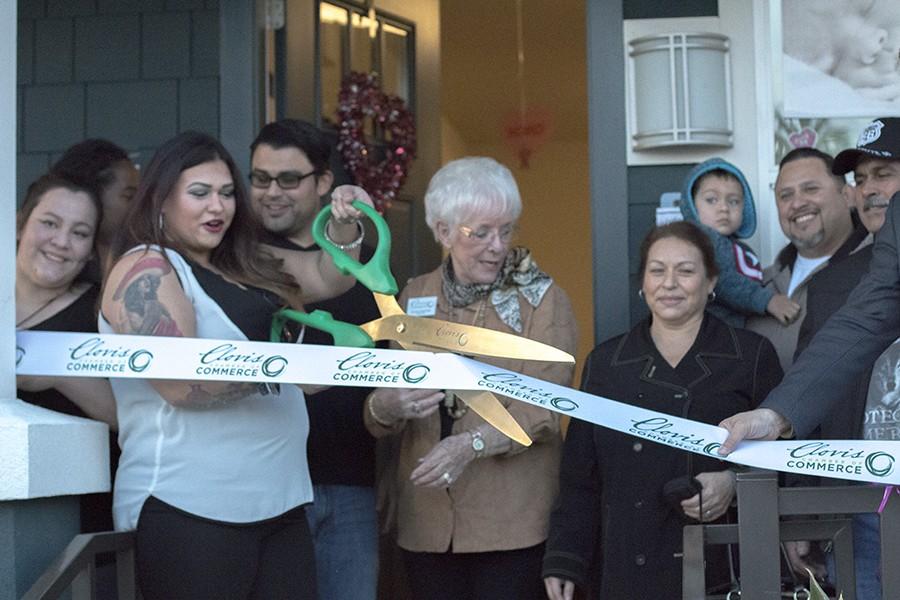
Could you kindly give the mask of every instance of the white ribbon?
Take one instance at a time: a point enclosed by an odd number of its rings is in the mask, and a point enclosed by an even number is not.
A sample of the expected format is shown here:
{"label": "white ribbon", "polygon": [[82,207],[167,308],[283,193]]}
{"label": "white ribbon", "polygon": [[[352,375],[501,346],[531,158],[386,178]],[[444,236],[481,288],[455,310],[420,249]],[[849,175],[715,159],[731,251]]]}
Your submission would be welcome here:
{"label": "white ribbon", "polygon": [[[640,438],[720,459],[717,450],[726,437],[725,429],[629,405],[481,363],[455,354],[209,339],[24,331],[17,332],[17,375],[119,377],[150,379],[266,382],[322,385],[443,389],[486,390]],[[896,465],[900,452],[900,442],[870,441],[797,440],[793,441],[745,441],[725,461],[758,468],[841,479],[900,485],[900,470]]]}

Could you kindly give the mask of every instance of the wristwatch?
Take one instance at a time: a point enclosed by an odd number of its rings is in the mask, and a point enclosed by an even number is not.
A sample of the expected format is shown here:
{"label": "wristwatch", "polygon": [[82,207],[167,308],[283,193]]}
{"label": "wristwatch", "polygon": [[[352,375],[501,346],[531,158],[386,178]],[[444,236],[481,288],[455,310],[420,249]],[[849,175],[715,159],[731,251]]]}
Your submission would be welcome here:
{"label": "wristwatch", "polygon": [[471,446],[476,458],[480,458],[484,454],[485,450],[485,443],[481,432],[475,429],[467,431],[471,437]]}

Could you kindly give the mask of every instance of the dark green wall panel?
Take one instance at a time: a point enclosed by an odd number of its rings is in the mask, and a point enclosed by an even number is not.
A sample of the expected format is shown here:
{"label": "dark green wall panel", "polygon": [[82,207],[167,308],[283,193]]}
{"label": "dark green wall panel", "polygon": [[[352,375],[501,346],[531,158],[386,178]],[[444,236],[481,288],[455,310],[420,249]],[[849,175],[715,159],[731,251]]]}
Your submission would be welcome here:
{"label": "dark green wall panel", "polygon": [[718,0],[624,0],[623,5],[624,19],[659,18],[695,17],[704,16],[718,16]]}

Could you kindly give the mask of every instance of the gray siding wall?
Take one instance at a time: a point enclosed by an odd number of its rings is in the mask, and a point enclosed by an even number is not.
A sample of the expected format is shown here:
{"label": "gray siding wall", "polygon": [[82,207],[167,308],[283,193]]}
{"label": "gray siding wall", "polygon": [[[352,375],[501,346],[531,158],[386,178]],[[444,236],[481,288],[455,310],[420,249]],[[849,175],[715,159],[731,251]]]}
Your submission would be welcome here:
{"label": "gray siding wall", "polygon": [[196,129],[219,136],[219,0],[18,0],[17,199],[20,203],[28,184],[44,172],[69,145],[89,137],[105,137],[134,153],[138,163],[146,164],[159,144],[181,130]]}
{"label": "gray siding wall", "polygon": [[629,237],[628,250],[629,259],[630,307],[631,323],[635,324],[648,315],[646,303],[637,296],[637,291],[640,287],[641,281],[639,271],[640,247],[642,240],[655,224],[656,212],[661,194],[665,192],[678,192],[693,164],[679,165],[639,166],[628,167],[628,233]]}

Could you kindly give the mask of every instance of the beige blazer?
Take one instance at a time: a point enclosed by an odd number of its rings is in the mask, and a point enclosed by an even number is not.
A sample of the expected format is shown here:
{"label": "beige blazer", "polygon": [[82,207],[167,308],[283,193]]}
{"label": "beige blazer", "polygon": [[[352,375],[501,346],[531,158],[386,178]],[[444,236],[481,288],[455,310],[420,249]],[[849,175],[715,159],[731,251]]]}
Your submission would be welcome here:
{"label": "beige blazer", "polygon": [[[543,542],[547,536],[549,514],[557,496],[561,440],[558,414],[498,396],[535,443],[528,449],[515,443],[509,453],[473,460],[449,489],[428,489],[415,487],[408,480],[419,459],[425,455],[440,441],[440,417],[437,413],[425,419],[397,423],[392,428],[384,428],[374,422],[366,410],[366,425],[375,437],[396,436],[394,467],[383,470],[379,486],[388,496],[385,500],[396,509],[396,529],[398,544],[406,550],[420,552],[481,552],[526,548]],[[552,284],[536,309],[519,295],[524,337],[544,342],[574,354],[577,342],[577,327],[569,298],[558,285]],[[441,273],[439,269],[411,281],[401,295],[400,304],[405,309],[408,298],[437,296],[436,318],[473,325],[481,302],[451,311],[441,292]],[[483,362],[564,385],[572,385],[574,365],[484,358]],[[516,333],[503,323],[489,302],[483,307],[484,327],[510,333]],[[471,410],[454,422],[452,434],[461,433],[485,422]]]}

